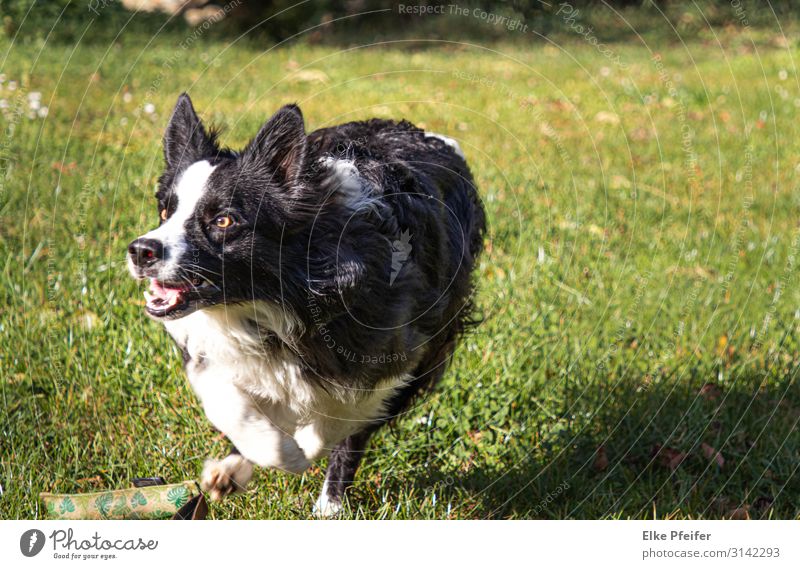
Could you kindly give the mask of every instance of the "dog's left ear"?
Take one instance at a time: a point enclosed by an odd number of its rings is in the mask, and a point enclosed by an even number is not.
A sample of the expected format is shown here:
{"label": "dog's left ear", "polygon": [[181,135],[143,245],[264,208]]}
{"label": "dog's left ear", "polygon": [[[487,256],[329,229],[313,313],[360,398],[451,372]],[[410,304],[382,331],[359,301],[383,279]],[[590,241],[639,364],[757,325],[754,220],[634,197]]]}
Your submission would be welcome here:
{"label": "dog's left ear", "polygon": [[302,113],[297,105],[288,105],[283,107],[264,124],[258,133],[241,154],[245,163],[251,166],[268,170],[270,174],[278,176],[279,181],[294,185],[299,178],[306,155],[307,140]]}

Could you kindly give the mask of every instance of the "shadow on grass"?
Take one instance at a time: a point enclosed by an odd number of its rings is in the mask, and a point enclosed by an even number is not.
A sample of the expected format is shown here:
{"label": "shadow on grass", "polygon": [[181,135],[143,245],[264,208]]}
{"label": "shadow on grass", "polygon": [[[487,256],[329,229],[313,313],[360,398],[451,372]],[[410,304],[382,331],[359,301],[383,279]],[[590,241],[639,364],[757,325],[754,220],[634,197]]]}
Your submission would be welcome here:
{"label": "shadow on grass", "polygon": [[797,368],[782,379],[767,384],[762,377],[742,377],[724,386],[689,381],[692,389],[666,381],[638,392],[630,385],[618,393],[612,393],[604,406],[597,401],[588,411],[594,415],[580,427],[574,422],[554,433],[546,423],[531,425],[536,431],[551,432],[525,457],[509,457],[508,468],[474,466],[433,472],[413,483],[419,495],[438,490],[442,503],[451,500],[461,505],[451,514],[455,517],[486,519],[506,518],[563,519],[698,517],[707,518],[766,518],[791,519],[800,516],[800,482],[797,475],[800,458],[796,429],[800,415],[800,399],[794,383]]}

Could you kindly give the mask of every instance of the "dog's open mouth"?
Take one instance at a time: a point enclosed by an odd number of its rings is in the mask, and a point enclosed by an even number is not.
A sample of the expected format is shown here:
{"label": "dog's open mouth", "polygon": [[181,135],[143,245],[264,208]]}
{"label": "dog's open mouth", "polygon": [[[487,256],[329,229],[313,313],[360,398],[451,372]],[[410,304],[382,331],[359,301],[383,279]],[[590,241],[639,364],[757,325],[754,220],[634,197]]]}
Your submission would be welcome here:
{"label": "dog's open mouth", "polygon": [[150,290],[144,292],[146,303],[145,307],[148,313],[156,317],[164,317],[176,311],[186,308],[189,303],[189,294],[193,287],[187,284],[178,285],[169,283],[162,283],[155,279],[150,279]]}

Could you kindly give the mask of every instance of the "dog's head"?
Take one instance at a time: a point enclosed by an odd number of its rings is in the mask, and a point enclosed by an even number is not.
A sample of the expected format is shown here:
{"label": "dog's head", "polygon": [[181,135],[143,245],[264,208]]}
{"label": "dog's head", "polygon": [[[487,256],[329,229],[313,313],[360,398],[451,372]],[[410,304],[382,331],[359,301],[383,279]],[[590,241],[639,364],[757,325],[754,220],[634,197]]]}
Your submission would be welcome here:
{"label": "dog's head", "polygon": [[301,185],[300,176],[305,158],[307,141],[302,114],[296,106],[285,106],[265,123],[253,140],[240,153],[219,148],[214,132],[207,131],[195,112],[189,97],[184,94],[179,98],[164,136],[165,172],[160,176],[157,195],[160,226],[131,242],[128,248],[128,267],[135,279],[150,279],[150,291],[145,293],[147,314],[159,319],[181,318],[199,308],[251,300],[263,291],[279,289],[279,266],[282,237],[291,223]]}

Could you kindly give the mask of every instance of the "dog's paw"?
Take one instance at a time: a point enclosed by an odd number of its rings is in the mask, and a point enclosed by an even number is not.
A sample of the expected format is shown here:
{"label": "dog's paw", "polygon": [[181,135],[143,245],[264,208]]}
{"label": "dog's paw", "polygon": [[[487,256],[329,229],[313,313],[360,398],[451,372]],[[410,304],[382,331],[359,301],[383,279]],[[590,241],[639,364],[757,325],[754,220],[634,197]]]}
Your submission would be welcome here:
{"label": "dog's paw", "polygon": [[330,497],[328,494],[328,484],[327,480],[312,510],[313,515],[317,518],[324,519],[328,519],[336,517],[341,512],[342,508],[341,501]]}
{"label": "dog's paw", "polygon": [[221,460],[211,459],[206,460],[201,477],[201,487],[209,496],[211,500],[217,501],[234,492],[243,491],[252,476],[253,464],[239,454],[232,454]]}

